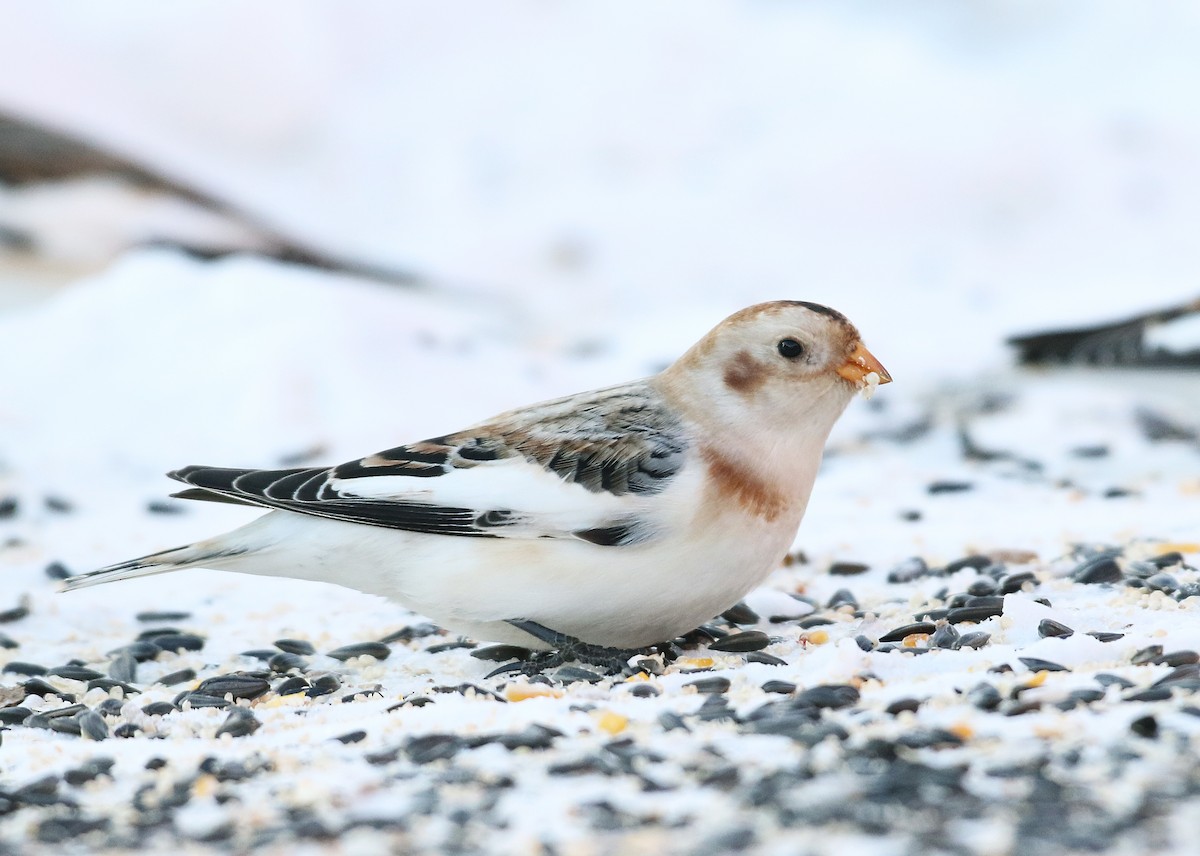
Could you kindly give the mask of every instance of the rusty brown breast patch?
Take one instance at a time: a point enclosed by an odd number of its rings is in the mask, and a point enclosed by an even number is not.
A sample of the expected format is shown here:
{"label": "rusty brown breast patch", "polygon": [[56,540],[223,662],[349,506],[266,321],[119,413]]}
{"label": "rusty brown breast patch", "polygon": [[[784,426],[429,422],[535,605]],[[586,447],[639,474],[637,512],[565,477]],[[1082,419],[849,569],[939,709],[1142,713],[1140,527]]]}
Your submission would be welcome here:
{"label": "rusty brown breast patch", "polygon": [[726,365],[723,375],[724,383],[730,388],[743,395],[749,396],[759,389],[767,380],[769,371],[767,367],[753,358],[749,352],[742,350],[735,354]]}
{"label": "rusty brown breast patch", "polygon": [[746,466],[730,459],[711,446],[706,446],[701,451],[711,477],[713,489],[719,501],[733,501],[746,512],[770,522],[778,518],[789,506],[788,497]]}

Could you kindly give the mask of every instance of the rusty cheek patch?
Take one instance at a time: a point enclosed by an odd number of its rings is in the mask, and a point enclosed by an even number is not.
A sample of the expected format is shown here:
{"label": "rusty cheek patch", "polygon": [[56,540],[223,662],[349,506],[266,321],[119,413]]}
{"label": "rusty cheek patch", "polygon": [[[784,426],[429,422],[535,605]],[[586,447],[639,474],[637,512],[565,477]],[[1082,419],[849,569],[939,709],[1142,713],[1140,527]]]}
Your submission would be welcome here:
{"label": "rusty cheek patch", "polygon": [[719,502],[733,501],[746,512],[770,522],[778,518],[788,507],[788,498],[761,478],[747,467],[730,460],[711,447],[706,447],[701,451],[708,468],[714,490]]}
{"label": "rusty cheek patch", "polygon": [[746,351],[739,351],[727,364],[723,375],[723,379],[726,385],[738,393],[745,395],[751,395],[765,383],[768,377],[768,368],[757,361]]}

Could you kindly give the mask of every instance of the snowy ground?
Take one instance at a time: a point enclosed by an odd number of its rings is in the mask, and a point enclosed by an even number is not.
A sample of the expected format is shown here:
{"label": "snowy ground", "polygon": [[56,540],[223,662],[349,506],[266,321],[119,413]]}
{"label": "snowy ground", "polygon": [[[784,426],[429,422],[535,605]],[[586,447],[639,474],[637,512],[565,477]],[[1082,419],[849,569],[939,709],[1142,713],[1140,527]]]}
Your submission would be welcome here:
{"label": "snowy ground", "polygon": [[[58,255],[0,260],[0,313],[0,725],[0,852],[260,850],[271,853],[949,853],[1190,852],[1200,814],[1200,574],[1200,377],[1183,373],[1011,370],[1002,338],[1055,323],[1085,323],[1195,297],[1199,122],[1183,105],[1198,80],[1195,9],[1171,4],[1131,20],[1120,3],[935,4],[904,14],[889,4],[659,4],[618,14],[582,5],[523,3],[472,15],[402,3],[145,4],[7,7],[0,33],[0,106],[75,130],[199,185],[323,247],[421,272],[422,289],[386,287],[246,258],[204,264],[164,250],[121,250],[130,237],[89,231],[126,220],[88,195],[0,192],[0,213],[57,231]],[[195,571],[58,595],[54,578],[235,527],[247,510],[170,502],[164,471],[190,462],[250,466],[336,461],[460,427],[503,408],[653,372],[734,308],[776,297],[821,300],[848,312],[897,381],[853,405],[837,428],[792,560],[737,612],[686,642],[681,660],[631,681],[560,671],[543,682],[485,677],[498,664],[397,605],[331,586]],[[337,660],[328,651],[387,639],[376,655]],[[139,634],[178,630],[155,651]]]}
{"label": "snowy ground", "polygon": [[[698,636],[675,664],[628,681],[563,670],[542,681],[485,677],[498,664],[391,603],[331,586],[194,571],[61,595],[50,577],[193,539],[245,520],[245,509],[164,503],[166,467],[196,461],[275,464],[299,454],[328,461],[450,428],[511,402],[650,370],[665,356],[654,339],[619,354],[572,353],[506,338],[494,312],[468,312],[441,298],[316,277],[249,261],[209,266],[159,253],[137,256],[37,309],[0,320],[4,342],[39,371],[5,376],[0,435],[5,587],[4,722],[1,839],[10,847],[262,848],[266,852],[477,852],[649,853],[741,849],[765,853],[807,851],[1030,853],[1182,847],[1200,814],[1198,676],[1200,573],[1163,553],[1200,554],[1196,440],[1150,440],[1144,409],[1184,429],[1196,377],[1067,371],[1030,376],[996,371],[967,385],[896,383],[852,407],[835,436],[792,562],[746,601],[752,613],[715,621],[710,636],[749,631],[750,654],[713,650]],[[143,634],[170,627],[186,649],[119,654]],[[1071,581],[1089,555],[1118,550],[1105,585]],[[376,654],[339,661],[325,652],[387,638]],[[261,322],[286,299],[288,324]],[[217,353],[205,330],[231,330]],[[932,611],[932,623],[886,636]],[[436,397],[439,412],[407,403]],[[202,681],[234,675],[224,689]],[[73,663],[93,672],[56,674]]]}

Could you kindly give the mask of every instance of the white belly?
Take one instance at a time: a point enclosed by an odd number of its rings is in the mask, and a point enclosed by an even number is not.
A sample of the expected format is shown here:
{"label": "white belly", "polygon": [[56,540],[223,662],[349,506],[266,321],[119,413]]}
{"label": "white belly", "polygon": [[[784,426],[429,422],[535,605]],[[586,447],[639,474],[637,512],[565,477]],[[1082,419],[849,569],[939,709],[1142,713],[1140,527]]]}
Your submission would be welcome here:
{"label": "white belly", "polygon": [[754,588],[776,567],[793,540],[799,519],[756,524],[740,515],[716,519],[703,528],[687,527],[642,545],[604,547],[577,540],[481,538],[428,535],[272,511],[235,533],[260,548],[218,565],[236,571],[332,582],[392,599],[454,631],[476,638],[538,647],[530,637],[503,622],[521,617],[594,644],[627,648],[638,647],[673,638],[713,618]]}

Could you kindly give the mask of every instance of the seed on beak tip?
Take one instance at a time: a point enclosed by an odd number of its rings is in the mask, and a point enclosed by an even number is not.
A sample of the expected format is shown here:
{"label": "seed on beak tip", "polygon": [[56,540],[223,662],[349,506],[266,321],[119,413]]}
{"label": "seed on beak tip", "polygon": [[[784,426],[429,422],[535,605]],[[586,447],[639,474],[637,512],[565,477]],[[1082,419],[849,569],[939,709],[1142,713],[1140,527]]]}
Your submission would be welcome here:
{"label": "seed on beak tip", "polygon": [[[860,389],[873,388],[877,385],[890,382],[891,376],[876,357],[866,349],[860,341],[855,344],[853,349],[842,364],[835,370],[838,375],[856,385]],[[869,375],[874,375],[874,381],[869,380]]]}
{"label": "seed on beak tip", "polygon": [[868,400],[872,398],[877,388],[881,381],[880,375],[876,371],[872,371],[864,375],[862,381],[861,394],[864,399]]}

